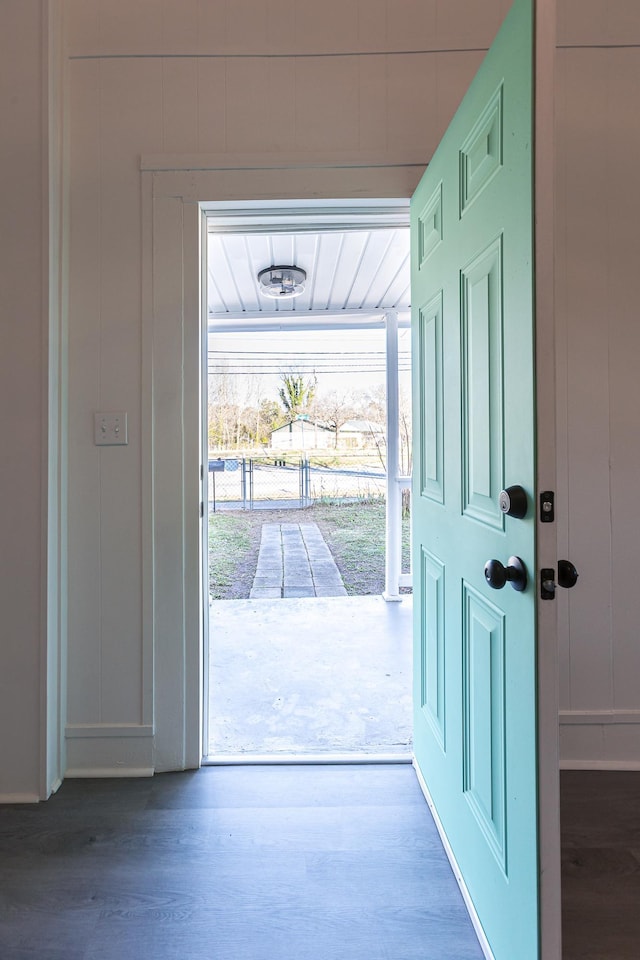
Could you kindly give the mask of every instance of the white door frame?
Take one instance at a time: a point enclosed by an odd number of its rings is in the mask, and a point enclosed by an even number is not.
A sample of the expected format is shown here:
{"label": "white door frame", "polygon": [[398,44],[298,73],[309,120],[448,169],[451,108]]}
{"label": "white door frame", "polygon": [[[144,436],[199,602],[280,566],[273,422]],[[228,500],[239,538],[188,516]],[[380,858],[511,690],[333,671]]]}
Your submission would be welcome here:
{"label": "white door frame", "polygon": [[201,408],[199,393],[202,322],[202,248],[206,201],[287,200],[409,197],[425,167],[422,158],[393,161],[386,155],[367,160],[347,154],[311,163],[304,157],[209,156],[203,157],[141,157],[144,245],[143,268],[143,396],[142,400],[143,530],[143,668],[146,707],[154,717],[154,767],[156,771],[197,768],[202,759],[203,623],[200,504]]}

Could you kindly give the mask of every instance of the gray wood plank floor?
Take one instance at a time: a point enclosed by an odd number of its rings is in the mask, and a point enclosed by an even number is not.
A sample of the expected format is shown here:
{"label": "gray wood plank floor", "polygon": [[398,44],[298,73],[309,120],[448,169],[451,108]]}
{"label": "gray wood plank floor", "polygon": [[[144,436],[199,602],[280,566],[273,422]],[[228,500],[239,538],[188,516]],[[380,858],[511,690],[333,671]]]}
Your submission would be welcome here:
{"label": "gray wood plank floor", "polygon": [[640,772],[566,771],[561,774],[562,879],[563,911],[563,960],[637,960],[640,956]]}
{"label": "gray wood plank floor", "polygon": [[7,960],[276,960],[480,960],[482,955],[415,775],[409,765],[353,765],[345,766],[210,767],[194,773],[164,774],[149,780],[67,781],[51,800],[37,807],[0,807],[0,959]]}

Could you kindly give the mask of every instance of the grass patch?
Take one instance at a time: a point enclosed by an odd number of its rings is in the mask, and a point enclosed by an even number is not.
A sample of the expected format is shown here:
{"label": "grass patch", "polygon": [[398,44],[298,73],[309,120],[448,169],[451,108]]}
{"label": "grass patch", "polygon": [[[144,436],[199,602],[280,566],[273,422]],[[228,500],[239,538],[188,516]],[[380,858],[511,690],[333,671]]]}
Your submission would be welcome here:
{"label": "grass patch", "polygon": [[[380,594],[384,591],[385,575],[385,539],[386,507],[384,501],[375,499],[365,502],[342,504],[321,504],[313,506],[313,519],[318,523],[339,568],[349,596]],[[407,517],[403,522],[403,566],[408,567],[410,544],[410,522]]]}
{"label": "grass patch", "polygon": [[[371,499],[354,502],[316,502],[311,508],[288,510],[221,511],[210,515],[209,535],[210,557],[210,594],[215,599],[248,598],[255,573],[262,526],[266,522],[317,523],[340,571],[348,595],[380,595],[384,591],[385,573],[385,504],[383,500]],[[408,569],[410,542],[410,521],[407,517],[403,522],[403,569]]]}
{"label": "grass patch", "polygon": [[359,595],[380,594],[384,587],[385,537],[385,506],[383,502],[370,502],[335,505],[321,504],[313,508],[314,517],[321,527],[326,541],[340,570],[348,595]]}
{"label": "grass patch", "polygon": [[228,597],[236,576],[238,568],[251,552],[254,542],[254,526],[250,515],[222,513],[215,513],[209,517],[209,588],[211,596],[215,599]]}

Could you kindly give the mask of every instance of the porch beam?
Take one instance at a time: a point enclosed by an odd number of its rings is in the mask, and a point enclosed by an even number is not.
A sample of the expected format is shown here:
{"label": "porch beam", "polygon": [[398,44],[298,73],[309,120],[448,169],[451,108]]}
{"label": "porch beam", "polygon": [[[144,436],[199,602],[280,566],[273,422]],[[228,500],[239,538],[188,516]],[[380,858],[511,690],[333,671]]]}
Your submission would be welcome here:
{"label": "porch beam", "polygon": [[[384,310],[374,311],[348,310],[333,312],[325,310],[307,310],[303,311],[261,311],[257,313],[231,313],[208,317],[208,333],[318,329],[385,329],[385,314]],[[409,310],[397,311],[398,327],[410,327],[411,315]]]}
{"label": "porch beam", "polygon": [[399,430],[398,315],[397,311],[386,311],[384,316],[386,332],[386,367],[387,459],[386,510],[385,588],[383,596],[386,601],[400,601],[399,583],[401,572],[401,490],[397,481],[399,473]]}

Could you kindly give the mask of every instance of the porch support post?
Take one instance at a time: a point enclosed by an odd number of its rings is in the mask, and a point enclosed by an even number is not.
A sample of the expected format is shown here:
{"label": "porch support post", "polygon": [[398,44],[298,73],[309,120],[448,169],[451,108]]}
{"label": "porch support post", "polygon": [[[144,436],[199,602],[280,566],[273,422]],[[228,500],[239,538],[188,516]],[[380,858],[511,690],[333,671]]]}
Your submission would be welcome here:
{"label": "porch support post", "polygon": [[385,589],[383,596],[386,601],[398,601],[402,599],[399,593],[399,580],[401,572],[401,492],[397,480],[399,472],[399,387],[398,364],[398,316],[396,311],[386,311],[385,316],[386,344],[386,413],[387,455]]}

